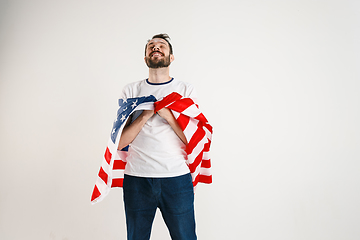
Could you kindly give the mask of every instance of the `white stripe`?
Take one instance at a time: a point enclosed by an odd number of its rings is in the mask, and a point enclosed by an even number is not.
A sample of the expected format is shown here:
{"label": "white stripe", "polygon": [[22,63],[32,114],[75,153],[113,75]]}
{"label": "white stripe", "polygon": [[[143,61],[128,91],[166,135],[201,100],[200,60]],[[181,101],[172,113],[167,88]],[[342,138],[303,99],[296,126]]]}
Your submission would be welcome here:
{"label": "white stripe", "polygon": [[210,160],[210,153],[208,151],[204,151],[203,154],[203,159],[206,160]]}
{"label": "white stripe", "polygon": [[185,136],[188,141],[189,142],[193,135],[197,130],[198,129],[197,125],[199,121],[195,119],[190,119],[190,120],[187,125],[183,132]]}
{"label": "white stripe", "polygon": [[195,173],[190,174],[192,175],[192,181],[194,182],[196,178],[199,174],[199,168],[196,168],[194,172]]}
{"label": "white stripe", "polygon": [[120,178],[124,178],[124,170],[113,170],[113,179]]}
{"label": "white stripe", "polygon": [[125,162],[128,155],[128,152],[126,151],[119,151],[118,149],[117,153],[118,157],[116,160],[121,160]]}
{"label": "white stripe", "polygon": [[207,139],[208,137],[211,141],[212,135],[212,134],[206,127],[203,128],[205,131]]}
{"label": "white stripe", "polygon": [[114,149],[115,145],[111,140],[111,138],[109,138],[108,145],[107,146],[111,153],[113,154],[111,151]]}
{"label": "white stripe", "polygon": [[105,159],[104,159],[101,166],[105,173],[106,172],[108,175],[111,169],[110,166]]}
{"label": "white stripe", "polygon": [[196,117],[200,114],[201,114],[200,110],[193,104],[189,106],[189,107],[182,111],[182,115],[183,114],[187,116],[195,118]]}
{"label": "white stripe", "polygon": [[200,154],[204,147],[204,145],[207,141],[208,140],[204,138],[202,139],[201,139],[195,147],[190,155],[188,155],[188,161],[191,163],[193,163],[196,157]]}
{"label": "white stripe", "polygon": [[201,166],[200,170],[200,174],[202,175],[211,176],[211,172],[209,168],[202,168]]}
{"label": "white stripe", "polygon": [[175,119],[179,119],[178,118],[180,115],[180,113],[173,110],[171,110],[175,118]]}
{"label": "white stripe", "polygon": [[109,188],[110,187],[106,185],[101,178],[98,178],[96,182],[96,185],[101,194],[102,196],[102,194],[106,194],[108,192]]}

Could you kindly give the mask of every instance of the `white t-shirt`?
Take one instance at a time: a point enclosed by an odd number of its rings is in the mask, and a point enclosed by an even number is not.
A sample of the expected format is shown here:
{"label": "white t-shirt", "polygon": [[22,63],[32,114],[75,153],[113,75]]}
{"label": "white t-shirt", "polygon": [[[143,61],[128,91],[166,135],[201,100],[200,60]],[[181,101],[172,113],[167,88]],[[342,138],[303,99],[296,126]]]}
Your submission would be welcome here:
{"label": "white t-shirt", "polygon": [[[134,140],[129,146],[127,162],[125,169],[125,174],[142,177],[174,177],[189,173],[189,169],[186,163],[187,155],[185,151],[186,147],[170,126],[165,119],[161,118],[158,114],[154,114],[146,123]],[[150,83],[147,79],[126,85],[123,90],[121,98],[132,98],[152,95],[158,100],[168,95],[173,92],[177,92],[184,97],[190,97],[196,100],[196,94],[194,88],[191,84],[173,79],[165,83],[158,84]],[[133,114],[140,114],[136,112]]]}

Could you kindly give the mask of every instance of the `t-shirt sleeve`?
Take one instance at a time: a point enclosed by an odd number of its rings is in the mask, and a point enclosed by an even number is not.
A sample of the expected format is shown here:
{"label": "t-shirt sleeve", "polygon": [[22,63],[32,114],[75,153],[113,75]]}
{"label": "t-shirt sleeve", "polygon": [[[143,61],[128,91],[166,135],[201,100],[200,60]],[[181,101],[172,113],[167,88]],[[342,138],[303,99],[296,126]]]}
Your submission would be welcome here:
{"label": "t-shirt sleeve", "polygon": [[119,98],[124,99],[131,98],[130,89],[128,85],[126,86],[122,89],[122,90]]}
{"label": "t-shirt sleeve", "polygon": [[193,85],[188,83],[186,87],[185,96],[183,97],[191,98],[195,103],[196,105],[198,102],[198,95],[196,91],[196,90]]}

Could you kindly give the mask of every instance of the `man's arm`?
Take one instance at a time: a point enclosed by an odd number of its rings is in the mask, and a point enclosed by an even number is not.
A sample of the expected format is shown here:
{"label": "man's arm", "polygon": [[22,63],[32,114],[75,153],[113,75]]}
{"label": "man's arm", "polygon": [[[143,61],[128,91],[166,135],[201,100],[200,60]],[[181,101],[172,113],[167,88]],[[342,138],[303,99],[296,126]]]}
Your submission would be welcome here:
{"label": "man's arm", "polygon": [[161,108],[157,113],[163,118],[167,121],[177,135],[186,146],[188,143],[184,134],[178,123],[175,118],[170,109],[166,108]]}
{"label": "man's arm", "polygon": [[132,142],[141,130],[142,128],[150,117],[153,116],[154,112],[153,110],[144,110],[139,116],[139,117],[135,119],[133,123],[130,124],[130,117],[128,120],[124,128],[120,137],[118,148],[118,150],[121,150]]}

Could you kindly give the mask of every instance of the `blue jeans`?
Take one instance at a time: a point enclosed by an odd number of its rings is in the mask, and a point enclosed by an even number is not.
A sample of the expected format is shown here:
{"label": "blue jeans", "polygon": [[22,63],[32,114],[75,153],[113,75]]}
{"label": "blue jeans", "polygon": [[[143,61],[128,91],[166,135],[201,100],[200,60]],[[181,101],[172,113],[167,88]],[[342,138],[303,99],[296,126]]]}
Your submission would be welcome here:
{"label": "blue jeans", "polygon": [[123,188],[127,230],[127,240],[150,240],[151,229],[157,208],[159,208],[165,223],[173,240],[196,240],[194,209],[194,196],[191,173],[177,177],[161,178],[149,178],[137,177],[126,175],[124,177]]}

